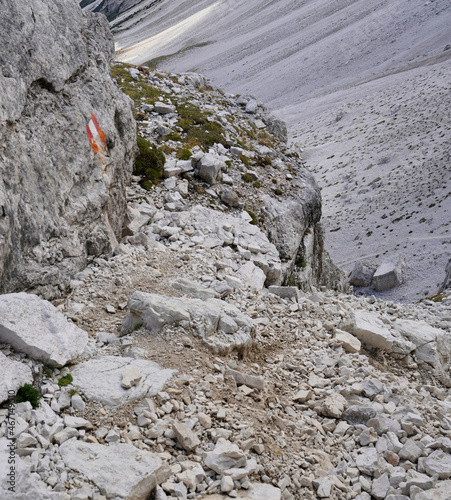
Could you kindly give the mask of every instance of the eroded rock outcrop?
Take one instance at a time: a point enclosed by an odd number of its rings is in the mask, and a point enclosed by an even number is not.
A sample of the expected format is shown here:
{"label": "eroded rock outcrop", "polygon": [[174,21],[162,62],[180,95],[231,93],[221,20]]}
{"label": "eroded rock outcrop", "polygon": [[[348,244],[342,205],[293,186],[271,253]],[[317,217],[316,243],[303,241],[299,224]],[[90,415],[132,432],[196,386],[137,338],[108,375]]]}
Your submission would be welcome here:
{"label": "eroded rock outcrop", "polygon": [[[71,276],[85,266],[90,256],[97,256],[110,250],[120,233],[125,206],[125,187],[130,178],[135,148],[135,129],[130,100],[111,81],[109,64],[114,55],[113,43],[106,19],[102,16],[83,13],[74,2],[41,0],[31,3],[24,0],[12,0],[0,8],[0,29],[4,37],[0,49],[0,136],[0,292],[34,291],[46,298],[54,298],[69,288]],[[86,127],[92,112],[105,134],[105,150],[95,154],[88,140]]]}

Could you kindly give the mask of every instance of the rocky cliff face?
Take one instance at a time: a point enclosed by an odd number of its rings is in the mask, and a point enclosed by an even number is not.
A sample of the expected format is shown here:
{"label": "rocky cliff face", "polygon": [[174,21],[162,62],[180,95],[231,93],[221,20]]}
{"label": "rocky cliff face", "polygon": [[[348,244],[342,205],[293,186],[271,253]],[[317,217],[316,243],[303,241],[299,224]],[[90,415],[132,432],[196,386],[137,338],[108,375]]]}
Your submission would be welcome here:
{"label": "rocky cliff face", "polygon": [[[90,257],[110,251],[120,233],[125,205],[125,187],[130,178],[135,149],[135,129],[130,100],[119,91],[110,78],[109,63],[115,53],[106,18],[83,13],[77,4],[60,0],[38,0],[32,3],[22,0],[12,0],[0,7],[0,28],[3,40],[0,49],[0,213],[0,292],[33,290],[48,298],[56,297],[68,288],[71,276],[85,266]],[[95,154],[88,139],[86,127],[92,112],[105,134],[105,150]]]}

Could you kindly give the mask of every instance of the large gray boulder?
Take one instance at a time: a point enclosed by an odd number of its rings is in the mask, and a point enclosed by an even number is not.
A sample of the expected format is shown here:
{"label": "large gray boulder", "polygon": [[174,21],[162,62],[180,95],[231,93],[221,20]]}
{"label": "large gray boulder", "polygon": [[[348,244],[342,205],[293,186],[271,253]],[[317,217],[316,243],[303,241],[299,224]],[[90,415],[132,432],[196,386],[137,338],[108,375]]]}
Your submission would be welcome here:
{"label": "large gray boulder", "polygon": [[[111,251],[120,235],[126,204],[125,187],[130,179],[136,144],[136,137],[131,100],[122,93],[111,79],[109,65],[114,56],[114,46],[106,18],[100,15],[84,14],[76,3],[63,0],[12,0],[0,3],[0,30],[2,37],[0,48],[0,137],[0,293],[28,290],[38,293],[45,298],[55,298],[69,289],[71,277],[86,266],[88,258]],[[105,135],[105,151],[99,139],[100,150],[96,155],[88,139],[86,127],[91,119],[92,112]]]}
{"label": "large gray boulder", "polygon": [[223,169],[226,165],[224,161],[211,153],[207,153],[197,163],[196,167],[199,177],[206,181],[208,183],[212,185],[217,183],[222,167]]}
{"label": "large gray boulder", "polygon": [[373,276],[373,289],[379,292],[385,291],[400,285],[403,281],[404,274],[405,270],[405,263],[403,259],[399,259],[396,263],[392,262],[387,262],[380,265],[375,272]]}
{"label": "large gray boulder", "polygon": [[255,333],[255,327],[251,318],[239,311],[236,307],[221,300],[213,298],[206,300],[187,298],[178,298],[136,291],[132,295],[128,302],[129,311],[121,328],[121,333],[125,335],[141,326],[157,334],[166,325],[178,325],[191,331],[197,336],[201,337],[214,352],[227,353],[235,349],[240,352],[245,351],[252,343]]}
{"label": "large gray boulder", "polygon": [[375,272],[374,266],[369,265],[365,263],[358,261],[355,265],[351,273],[349,280],[350,284],[354,286],[361,287],[367,287],[371,285],[372,279]]}
{"label": "large gray boulder", "polygon": [[0,341],[11,345],[16,350],[27,354],[34,359],[42,361],[51,366],[61,367],[72,361],[83,352],[88,341],[88,334],[72,323],[49,302],[35,295],[22,292],[21,293],[0,295]]}
{"label": "large gray boulder", "polygon": [[311,291],[311,287],[321,285],[340,290],[347,290],[349,287],[344,273],[334,265],[324,248],[324,236],[322,227],[320,223],[321,213],[321,194],[314,178],[305,168],[299,165],[297,169],[297,177],[292,182],[291,190],[285,196],[278,199],[268,195],[262,195],[263,209],[268,238],[278,250],[282,264],[282,275],[285,282],[293,274],[299,287],[305,291]]}
{"label": "large gray boulder", "polygon": [[109,498],[118,497],[128,500],[147,500],[155,490],[156,486],[168,479],[171,471],[156,454],[142,450],[128,444],[116,443],[106,446],[94,443],[88,443],[71,439],[60,445],[59,452],[66,466],[85,475],[98,487],[101,493]]}

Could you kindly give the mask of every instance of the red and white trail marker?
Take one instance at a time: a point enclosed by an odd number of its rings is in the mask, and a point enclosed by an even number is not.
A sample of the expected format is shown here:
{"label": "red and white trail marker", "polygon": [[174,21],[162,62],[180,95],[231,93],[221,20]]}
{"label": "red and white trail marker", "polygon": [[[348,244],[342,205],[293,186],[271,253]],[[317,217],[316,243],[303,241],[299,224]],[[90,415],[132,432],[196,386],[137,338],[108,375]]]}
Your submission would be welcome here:
{"label": "red and white trail marker", "polygon": [[106,139],[104,133],[100,127],[94,114],[91,112],[91,119],[87,125],[86,124],[87,135],[94,152],[96,154],[101,150],[105,150],[106,146]]}

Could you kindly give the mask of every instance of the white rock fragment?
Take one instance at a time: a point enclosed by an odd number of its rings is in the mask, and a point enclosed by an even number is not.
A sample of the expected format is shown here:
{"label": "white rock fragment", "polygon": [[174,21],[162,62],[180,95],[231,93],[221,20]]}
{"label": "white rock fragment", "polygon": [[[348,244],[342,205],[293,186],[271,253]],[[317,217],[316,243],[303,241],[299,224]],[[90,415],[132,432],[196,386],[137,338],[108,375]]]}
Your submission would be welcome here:
{"label": "white rock fragment", "polygon": [[143,450],[139,450],[130,444],[112,444],[108,446],[92,443],[87,443],[75,440],[69,440],[59,447],[59,452],[67,466],[87,476],[100,490],[102,494],[112,498],[119,497],[129,500],[146,500],[155,488],[169,477],[170,471],[157,455]]}
{"label": "white rock fragment", "polygon": [[342,330],[336,329],[335,332],[335,339],[340,342],[343,347],[347,352],[354,353],[360,352],[361,348],[361,343],[358,338],[351,334]]}
{"label": "white rock fragment", "polygon": [[42,361],[51,366],[61,367],[72,361],[85,350],[88,340],[88,334],[70,322],[49,302],[35,295],[23,292],[19,293],[0,295],[0,341],[10,344],[17,350],[25,353],[34,359]]}
{"label": "white rock fragment", "polygon": [[122,387],[128,389],[138,384],[142,378],[142,372],[140,367],[132,364],[128,366],[123,370],[122,375],[122,379],[121,383]]}
{"label": "white rock fragment", "polygon": [[391,352],[393,344],[396,339],[384,325],[384,324],[376,314],[368,311],[360,310],[354,310],[354,324],[352,330],[352,334],[356,336],[363,343],[369,346],[385,350]]}
{"label": "white rock fragment", "polygon": [[[105,405],[112,406],[142,398],[142,397],[155,395],[162,390],[166,383],[176,371],[168,369],[163,369],[157,364],[151,361],[129,358],[110,356],[104,356],[96,359],[91,359],[76,366],[72,371],[73,385],[79,388],[87,399],[98,401]],[[142,376],[138,383],[127,390],[122,385],[124,369],[134,366],[141,371]]]}
{"label": "white rock fragment", "polygon": [[1,351],[0,353],[0,403],[16,395],[18,389],[26,383],[30,384],[33,382],[33,378],[31,370],[27,365],[7,358]]}

